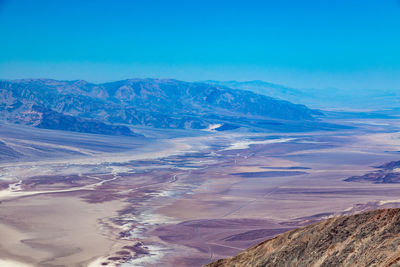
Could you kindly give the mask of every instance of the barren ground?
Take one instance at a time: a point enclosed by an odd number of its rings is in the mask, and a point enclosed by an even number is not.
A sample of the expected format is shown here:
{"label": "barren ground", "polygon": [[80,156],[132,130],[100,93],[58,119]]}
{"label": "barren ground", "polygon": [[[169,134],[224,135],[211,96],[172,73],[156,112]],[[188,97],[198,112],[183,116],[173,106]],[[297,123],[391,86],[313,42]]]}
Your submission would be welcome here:
{"label": "barren ground", "polygon": [[[19,263],[29,266],[138,266],[200,266],[216,259],[230,256],[263,240],[302,225],[339,214],[347,214],[378,207],[392,207],[400,205],[400,185],[345,182],[346,177],[361,175],[374,170],[374,166],[399,159],[400,143],[397,120],[378,125],[374,122],[355,130],[290,134],[233,132],[208,133],[144,141],[116,140],[119,149],[113,148],[111,139],[89,143],[65,142],[68,136],[63,136],[63,153],[55,151],[60,144],[47,138],[35,141],[35,150],[52,147],[51,157],[41,157],[1,162],[0,193],[0,262],[2,266],[12,266]],[[0,133],[3,142],[14,149],[35,154],[27,142],[23,143],[28,137],[21,134],[20,139],[8,135],[3,129]],[[72,155],[67,151],[76,151],[79,155]],[[74,135],[73,139],[78,140],[80,136]],[[106,142],[110,148],[104,148]]]}

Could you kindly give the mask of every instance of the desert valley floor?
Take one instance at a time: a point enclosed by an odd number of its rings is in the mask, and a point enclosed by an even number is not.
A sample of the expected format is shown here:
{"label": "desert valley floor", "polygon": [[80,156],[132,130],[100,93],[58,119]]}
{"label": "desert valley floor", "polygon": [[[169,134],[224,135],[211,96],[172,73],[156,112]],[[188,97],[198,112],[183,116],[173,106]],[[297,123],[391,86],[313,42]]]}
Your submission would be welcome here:
{"label": "desert valley floor", "polygon": [[257,133],[240,130],[219,132],[213,131],[156,131],[143,128],[140,132],[147,137],[117,137],[53,131],[6,124],[0,124],[1,154],[0,171],[0,266],[201,266],[213,260],[230,256],[279,233],[334,215],[349,214],[373,208],[400,206],[400,184],[378,184],[366,182],[346,182],[346,178],[373,172],[376,167],[400,159],[400,122],[396,120],[365,120],[339,121],[354,128],[340,130],[299,133]]}

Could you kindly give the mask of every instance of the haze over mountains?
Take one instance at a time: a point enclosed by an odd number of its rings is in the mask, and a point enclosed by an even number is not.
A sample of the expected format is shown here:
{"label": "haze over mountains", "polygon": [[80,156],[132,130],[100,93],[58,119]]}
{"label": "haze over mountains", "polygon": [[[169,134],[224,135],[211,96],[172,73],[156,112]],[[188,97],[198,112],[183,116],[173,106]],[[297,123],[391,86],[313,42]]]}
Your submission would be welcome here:
{"label": "haze over mountains", "polygon": [[94,133],[125,135],[135,135],[130,126],[136,125],[160,128],[193,129],[206,129],[214,125],[221,126],[219,130],[235,129],[243,126],[255,129],[270,129],[284,131],[298,131],[310,129],[335,129],[337,126],[321,122],[315,118],[323,113],[319,111],[311,109],[303,105],[297,104],[244,90],[231,89],[223,85],[213,85],[205,83],[195,83],[166,79],[134,79],[98,84],[90,83],[82,80],[72,81],[62,81],[47,79],[24,79],[20,80],[6,80],[0,81],[0,118],[9,122],[30,125],[42,128]]}
{"label": "haze over mountains", "polygon": [[206,83],[217,85],[223,85],[232,88],[247,90],[263,95],[267,95],[272,97],[306,105],[312,108],[329,109],[341,109],[345,110],[362,109],[380,109],[397,108],[400,103],[400,90],[392,89],[394,90],[383,90],[355,89],[349,90],[337,88],[318,89],[312,88],[293,88],[263,81],[258,80],[250,81],[209,81]]}

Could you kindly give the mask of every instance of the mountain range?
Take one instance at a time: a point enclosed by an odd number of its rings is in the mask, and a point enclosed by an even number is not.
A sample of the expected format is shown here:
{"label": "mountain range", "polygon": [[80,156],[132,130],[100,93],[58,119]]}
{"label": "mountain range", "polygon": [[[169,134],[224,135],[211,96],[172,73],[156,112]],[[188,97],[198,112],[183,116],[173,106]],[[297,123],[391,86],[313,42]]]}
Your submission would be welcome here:
{"label": "mountain range", "polygon": [[221,85],[236,89],[248,90],[258,94],[267,95],[279,99],[290,101],[294,103],[299,103],[304,104],[312,108],[335,110],[344,110],[348,111],[361,110],[381,110],[398,108],[400,101],[400,90],[396,89],[383,89],[379,90],[363,89],[357,89],[327,88],[323,89],[311,88],[295,88],[258,80],[248,81],[217,81],[207,80],[206,83],[214,85]]}
{"label": "mountain range", "polygon": [[308,107],[245,90],[232,89],[224,85],[217,85],[199,82],[187,82],[169,79],[133,79],[97,84],[80,80],[72,81],[63,81],[47,79],[23,79],[19,80],[0,80],[0,119],[13,123],[29,125],[42,128],[105,134],[128,135],[136,135],[132,130],[136,125],[160,128],[191,129],[206,129],[214,125],[220,126],[217,130],[228,130],[242,127],[282,131],[299,131],[311,129],[335,129],[337,126],[322,122],[317,118],[323,114],[317,110]]}

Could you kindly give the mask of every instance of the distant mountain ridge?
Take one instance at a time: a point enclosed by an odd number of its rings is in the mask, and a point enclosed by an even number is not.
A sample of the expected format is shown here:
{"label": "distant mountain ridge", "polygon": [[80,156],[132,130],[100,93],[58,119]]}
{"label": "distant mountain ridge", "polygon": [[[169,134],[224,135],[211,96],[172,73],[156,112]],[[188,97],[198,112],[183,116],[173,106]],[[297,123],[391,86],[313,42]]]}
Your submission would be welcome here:
{"label": "distant mountain ridge", "polygon": [[321,127],[329,128],[329,125],[320,123],[314,120],[316,115],[322,115],[319,111],[310,109],[303,105],[295,104],[285,101],[243,90],[231,89],[226,86],[195,82],[187,82],[169,79],[132,79],[99,84],[90,83],[82,80],[70,81],[62,81],[47,79],[23,79],[19,80],[0,80],[0,118],[14,123],[19,123],[47,128],[108,134],[116,134],[129,135],[134,133],[126,126],[133,125],[142,125],[160,128],[197,129],[204,129],[215,123],[228,124],[234,124],[240,126],[246,126],[250,125],[262,128],[278,128],[286,124],[295,124],[301,121],[305,121],[303,128]]}
{"label": "distant mountain ridge", "polygon": [[281,85],[260,80],[242,81],[233,81],[235,80],[227,81],[220,81],[206,80],[205,83],[217,85],[221,85],[236,89],[246,90],[251,91],[258,94],[267,95],[271,97],[279,99],[283,99],[289,101],[301,102],[301,98],[311,97],[311,95],[301,90]]}
{"label": "distant mountain ridge", "polygon": [[221,85],[236,89],[248,90],[258,94],[267,95],[275,98],[289,101],[295,103],[300,103],[313,108],[326,109],[343,109],[347,110],[368,109],[376,110],[397,108],[400,104],[400,90],[396,89],[379,90],[357,89],[349,90],[337,88],[315,89],[317,88],[293,88],[260,80],[246,81],[219,81],[207,80],[206,83],[216,85]]}

